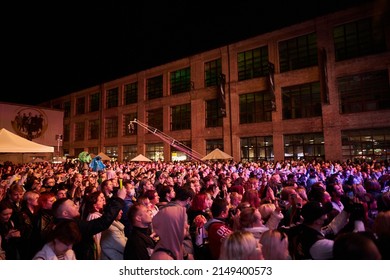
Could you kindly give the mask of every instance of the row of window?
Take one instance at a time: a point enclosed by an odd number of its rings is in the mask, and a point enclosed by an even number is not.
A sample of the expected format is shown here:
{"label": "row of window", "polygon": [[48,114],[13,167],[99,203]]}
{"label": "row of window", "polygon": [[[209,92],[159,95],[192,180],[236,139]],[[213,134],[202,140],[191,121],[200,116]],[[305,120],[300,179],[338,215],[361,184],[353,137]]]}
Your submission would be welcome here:
{"label": "row of window", "polygon": [[[379,129],[370,129],[342,131],[342,143],[343,159],[364,160],[370,161],[374,159],[379,160],[390,160],[390,127]],[[312,133],[308,134],[300,134],[284,135],[284,153],[285,159],[323,160],[325,158],[324,145],[324,138],[322,133]],[[256,136],[240,138],[241,156],[241,160],[246,161],[257,161],[266,160],[270,161],[274,160],[273,145],[273,136]],[[145,144],[146,153],[144,154],[149,158],[155,161],[160,160],[164,160],[164,143]],[[123,145],[123,160],[128,161],[138,155],[136,144]],[[210,140],[206,140],[206,155],[217,148],[224,150],[222,139],[214,139]],[[183,152],[172,147],[171,150],[171,161],[177,161],[188,160],[188,156]],[[118,146],[106,146],[105,153],[112,158],[118,158]],[[89,153],[98,154],[98,147],[88,147]],[[82,152],[84,148],[75,149],[75,154]],[[183,142],[187,147],[191,147],[191,142]]]}
{"label": "row of window", "polygon": [[[339,61],[386,51],[386,43],[384,23],[372,18],[367,18],[333,27],[333,38],[335,53],[335,61]],[[371,83],[366,81],[367,73],[363,74],[338,78],[342,104],[340,109],[342,113],[358,112],[381,109],[388,100],[389,91],[388,78],[384,79],[381,73],[374,73],[371,79]],[[279,62],[280,73],[318,65],[319,53],[316,32],[278,42]],[[318,108],[320,101],[320,88],[316,85],[311,86],[303,85],[304,88],[292,88],[281,89],[284,101],[283,114],[285,118],[297,116],[311,116],[320,114]],[[262,46],[257,48],[237,53],[238,81],[246,80],[261,77],[265,77],[270,73],[269,64],[268,46]],[[123,105],[134,104],[138,102],[138,82],[124,85],[123,102],[119,100],[119,88],[110,89],[106,91],[104,108],[117,107]],[[190,66],[170,73],[170,94],[173,95],[190,91],[193,87]],[[220,58],[212,61],[205,62],[204,73],[204,87],[216,86],[222,71],[222,63]],[[98,111],[101,107],[100,93],[95,93],[89,96],[88,108],[86,108],[86,97],[77,98],[75,106],[75,115]],[[163,97],[163,74],[146,80],[146,99],[150,100]],[[263,113],[255,112],[254,120],[270,121],[270,113],[265,113],[272,109],[269,93],[265,92],[254,102],[261,103]],[[56,104],[53,108],[64,109],[65,117],[69,117],[71,112],[71,103],[67,102],[63,104]],[[300,98],[306,100],[306,95],[310,96],[309,104],[305,104],[305,108],[296,108]],[[248,115],[242,115],[242,124],[247,119],[251,121]],[[298,91],[291,97],[287,96],[293,90]],[[380,84],[376,85],[379,79]]]}
{"label": "row of window", "polygon": [[[340,111],[346,113],[354,113],[368,111],[374,111],[384,109],[390,109],[390,90],[388,78],[388,72],[385,70],[356,75],[348,78],[344,77],[339,79],[340,91]],[[284,88],[282,92],[283,112],[283,119],[291,119],[315,117],[322,115],[321,105],[320,86],[318,82],[293,86]],[[240,124],[267,122],[272,121],[272,108],[271,104],[272,96],[269,91],[241,94],[239,98],[239,118]],[[104,123],[104,138],[111,138],[133,134],[137,133],[136,129],[131,131],[128,128],[129,123],[137,117],[137,113],[131,113],[123,116],[122,130],[122,134],[119,136],[119,124],[118,117],[105,118]],[[170,131],[191,129],[191,105],[188,103],[171,107],[171,124]],[[213,99],[206,101],[205,122],[205,127],[215,127],[222,126],[222,116],[217,99]],[[162,108],[147,111],[147,119],[148,125],[163,131],[163,108]],[[88,120],[88,140],[97,139],[100,137],[100,124],[99,120]],[[74,129],[74,141],[83,141],[85,136],[85,122],[76,122]],[[65,141],[69,141],[69,135],[70,129],[65,127]],[[366,93],[371,91],[371,95]]]}

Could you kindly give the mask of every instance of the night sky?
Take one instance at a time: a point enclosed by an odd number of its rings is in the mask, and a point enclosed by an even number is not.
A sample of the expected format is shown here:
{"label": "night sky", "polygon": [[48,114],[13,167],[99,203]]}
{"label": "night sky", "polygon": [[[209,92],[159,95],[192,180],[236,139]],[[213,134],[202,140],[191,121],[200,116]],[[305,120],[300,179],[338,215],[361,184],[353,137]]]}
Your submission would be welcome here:
{"label": "night sky", "polygon": [[[210,0],[206,1],[145,1],[129,1],[54,1],[42,4],[38,1],[23,3],[9,3],[7,9],[2,9],[2,33],[1,80],[2,90],[0,101],[34,105],[53,98],[69,94],[73,92],[188,56],[248,38],[340,9],[363,2],[382,1],[382,0],[290,0],[281,1],[273,0],[266,4],[264,0],[251,1],[247,0],[233,1]],[[90,5],[79,2],[90,2]]]}

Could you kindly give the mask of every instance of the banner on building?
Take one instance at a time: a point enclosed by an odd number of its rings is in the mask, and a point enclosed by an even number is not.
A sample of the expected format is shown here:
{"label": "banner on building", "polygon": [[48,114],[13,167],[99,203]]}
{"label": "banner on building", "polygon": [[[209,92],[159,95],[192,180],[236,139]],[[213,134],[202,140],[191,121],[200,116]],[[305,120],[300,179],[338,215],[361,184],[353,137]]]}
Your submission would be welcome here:
{"label": "banner on building", "polygon": [[321,101],[326,104],[329,104],[329,95],[328,82],[327,61],[327,54],[325,49],[323,48],[319,48],[318,53],[319,73],[320,82],[321,94]]}
{"label": "banner on building", "polygon": [[276,111],[276,104],[275,87],[275,83],[274,79],[275,67],[273,63],[269,62],[268,63],[268,88],[271,94],[271,103],[272,111]]}
{"label": "banner on building", "polygon": [[223,74],[221,73],[218,79],[218,106],[222,117],[226,117],[226,98],[225,87],[226,79],[225,74]]}

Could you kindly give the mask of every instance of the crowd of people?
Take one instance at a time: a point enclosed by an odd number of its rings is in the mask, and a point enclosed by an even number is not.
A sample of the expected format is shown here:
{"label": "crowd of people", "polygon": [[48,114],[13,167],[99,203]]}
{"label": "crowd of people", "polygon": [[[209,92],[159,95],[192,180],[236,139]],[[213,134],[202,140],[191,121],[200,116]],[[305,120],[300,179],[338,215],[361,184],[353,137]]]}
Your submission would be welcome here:
{"label": "crowd of people", "polygon": [[7,162],[0,164],[0,259],[11,260],[221,260],[240,259],[244,260],[347,259],[390,259],[390,167],[388,162],[354,162],[287,160],[286,161],[238,162],[233,161],[215,162],[106,162],[103,169],[95,171],[88,164],[72,161],[54,164],[49,162],[18,164]]}

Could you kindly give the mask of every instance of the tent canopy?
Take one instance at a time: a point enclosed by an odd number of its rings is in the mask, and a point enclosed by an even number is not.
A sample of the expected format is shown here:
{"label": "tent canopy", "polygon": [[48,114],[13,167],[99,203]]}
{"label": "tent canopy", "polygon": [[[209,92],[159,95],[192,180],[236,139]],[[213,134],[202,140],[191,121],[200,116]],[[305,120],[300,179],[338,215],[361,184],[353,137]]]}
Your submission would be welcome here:
{"label": "tent canopy", "polygon": [[233,159],[233,157],[217,148],[211,152],[201,159],[204,161],[209,160],[224,160]]}
{"label": "tent canopy", "polygon": [[4,128],[0,129],[0,153],[48,153],[46,152],[54,153],[54,147],[40,144],[33,142],[15,134],[9,131]]}
{"label": "tent canopy", "polygon": [[140,162],[151,162],[151,160],[143,155],[141,154],[139,154],[139,155],[129,161]]}
{"label": "tent canopy", "polygon": [[101,152],[96,156],[100,156],[101,160],[104,161],[111,161],[111,158],[109,156],[102,152]]}

